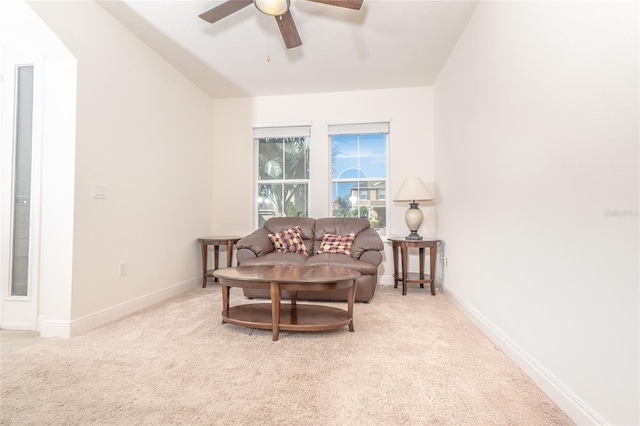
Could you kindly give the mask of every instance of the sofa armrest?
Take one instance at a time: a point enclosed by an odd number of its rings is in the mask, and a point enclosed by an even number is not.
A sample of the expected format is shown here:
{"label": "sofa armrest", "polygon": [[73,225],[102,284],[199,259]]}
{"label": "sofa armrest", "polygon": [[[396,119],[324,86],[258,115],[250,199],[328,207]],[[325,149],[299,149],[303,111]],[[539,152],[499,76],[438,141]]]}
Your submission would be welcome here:
{"label": "sofa armrest", "polygon": [[376,266],[380,265],[382,262],[382,255],[380,251],[374,250],[368,250],[364,252],[363,252],[360,258],[359,257],[359,261],[364,262],[366,262]]}
{"label": "sofa armrest", "polygon": [[236,248],[238,253],[237,257],[238,263],[248,257],[251,257],[251,252],[256,257],[258,257],[273,251],[274,247],[268,236],[268,230],[264,228],[260,228],[239,240],[236,244]]}
{"label": "sofa armrest", "polygon": [[375,229],[371,228],[367,228],[357,234],[352,246],[351,256],[356,259],[360,259],[363,254],[368,251],[382,251],[384,248],[383,243],[381,238]]}

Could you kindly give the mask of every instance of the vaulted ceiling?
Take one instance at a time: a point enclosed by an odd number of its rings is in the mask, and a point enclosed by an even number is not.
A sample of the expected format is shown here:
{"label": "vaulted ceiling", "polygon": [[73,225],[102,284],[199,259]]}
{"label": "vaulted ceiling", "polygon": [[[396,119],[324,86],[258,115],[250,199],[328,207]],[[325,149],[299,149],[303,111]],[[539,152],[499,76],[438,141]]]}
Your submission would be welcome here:
{"label": "vaulted ceiling", "polygon": [[302,0],[292,0],[290,9],[303,45],[292,49],[285,48],[274,17],[263,15],[252,4],[213,24],[203,21],[198,15],[220,4],[222,0],[195,1],[173,0],[150,1],[146,0],[108,0],[99,3],[124,25],[213,98],[277,95],[424,86],[432,85],[475,8],[477,1],[385,0],[365,0],[362,8],[358,11]]}

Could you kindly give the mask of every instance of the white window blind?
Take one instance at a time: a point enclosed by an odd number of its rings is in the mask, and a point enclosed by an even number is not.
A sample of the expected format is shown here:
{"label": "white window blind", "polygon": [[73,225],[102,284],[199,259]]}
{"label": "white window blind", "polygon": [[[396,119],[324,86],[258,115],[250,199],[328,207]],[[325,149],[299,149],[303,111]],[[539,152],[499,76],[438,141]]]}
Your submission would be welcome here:
{"label": "white window blind", "polygon": [[328,132],[330,136],[334,135],[349,134],[379,133],[389,133],[389,122],[377,122],[375,123],[359,123],[337,124],[333,124],[328,126]]}
{"label": "white window blind", "polygon": [[253,135],[254,139],[273,138],[302,137],[311,137],[310,126],[281,126],[279,127],[253,127]]}

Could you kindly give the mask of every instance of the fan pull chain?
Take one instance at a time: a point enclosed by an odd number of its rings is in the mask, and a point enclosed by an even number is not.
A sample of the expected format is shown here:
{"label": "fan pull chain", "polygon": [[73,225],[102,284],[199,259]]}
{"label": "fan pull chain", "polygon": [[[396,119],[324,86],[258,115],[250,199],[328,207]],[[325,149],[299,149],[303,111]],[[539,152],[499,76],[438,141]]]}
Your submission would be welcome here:
{"label": "fan pull chain", "polygon": [[267,34],[267,52],[266,61],[269,62],[270,62],[271,58],[270,57],[270,36],[271,32],[270,29],[272,25],[271,22],[269,25],[268,23]]}

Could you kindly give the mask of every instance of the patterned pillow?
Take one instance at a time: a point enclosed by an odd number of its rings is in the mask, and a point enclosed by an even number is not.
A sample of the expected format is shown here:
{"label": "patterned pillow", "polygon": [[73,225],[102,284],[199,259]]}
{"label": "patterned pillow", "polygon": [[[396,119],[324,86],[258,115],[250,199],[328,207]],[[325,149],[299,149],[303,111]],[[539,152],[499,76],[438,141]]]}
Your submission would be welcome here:
{"label": "patterned pillow", "polygon": [[268,236],[277,252],[288,252],[299,253],[307,256],[308,252],[302,238],[300,225],[274,234],[269,233]]}
{"label": "patterned pillow", "polygon": [[351,253],[352,244],[355,239],[355,231],[346,235],[337,235],[329,233],[324,233],[320,246],[318,253],[330,253],[350,255]]}

